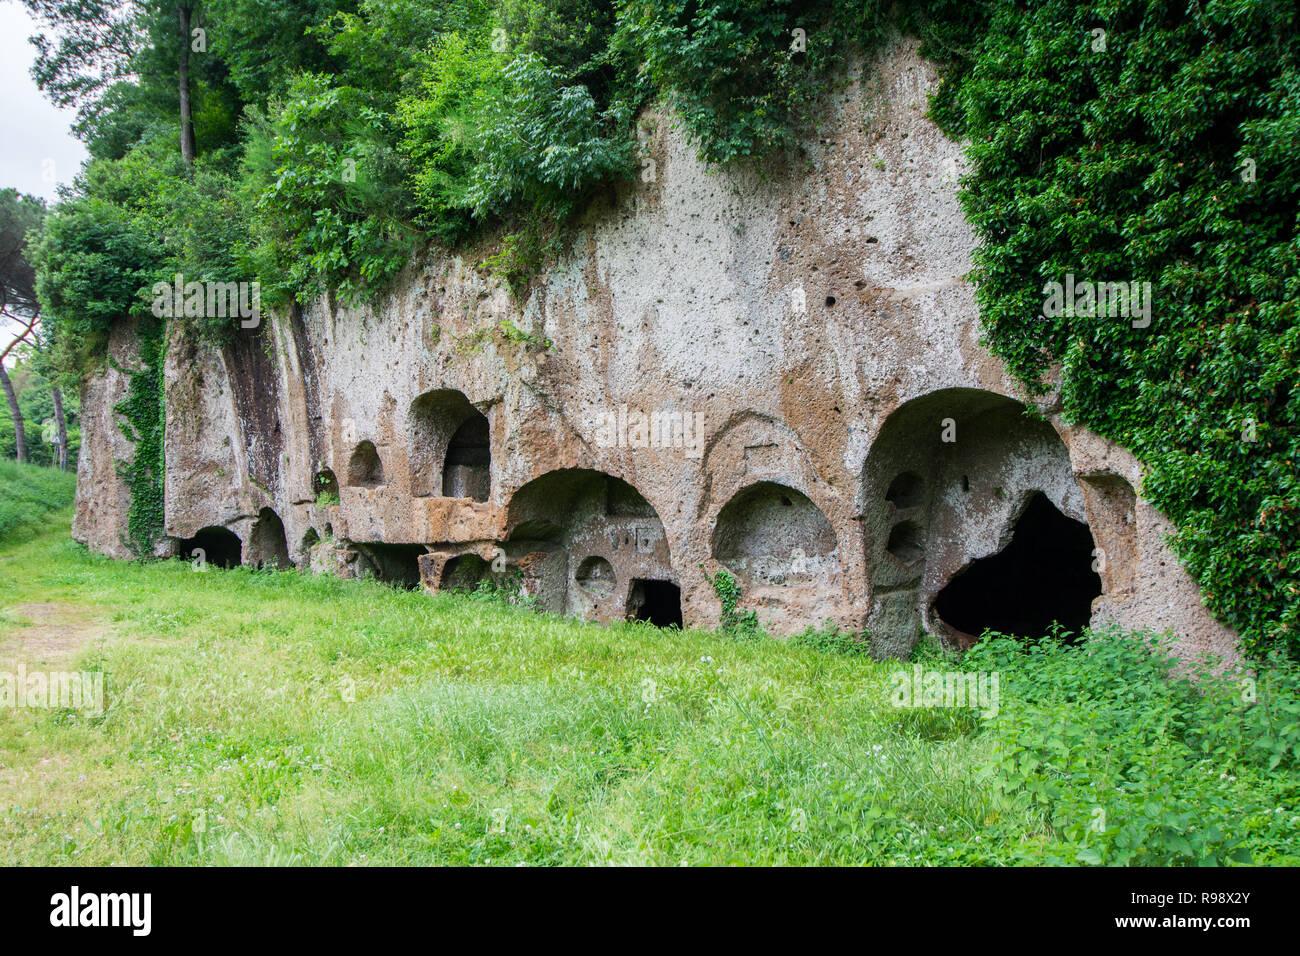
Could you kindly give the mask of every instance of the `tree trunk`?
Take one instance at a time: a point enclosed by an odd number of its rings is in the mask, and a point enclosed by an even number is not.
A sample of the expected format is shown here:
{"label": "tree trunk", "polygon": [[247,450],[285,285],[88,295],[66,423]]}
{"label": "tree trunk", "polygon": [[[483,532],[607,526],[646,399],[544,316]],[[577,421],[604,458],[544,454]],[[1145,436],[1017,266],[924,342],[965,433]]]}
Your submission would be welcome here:
{"label": "tree trunk", "polygon": [[2,361],[0,361],[0,384],[3,388],[10,410],[14,425],[16,446],[16,458],[18,462],[27,462],[28,454],[25,432],[22,416],[13,387]]}
{"label": "tree trunk", "polygon": [[66,471],[68,467],[68,441],[65,417],[63,407],[61,392],[56,384],[51,383],[51,388],[57,431],[57,468]]}
{"label": "tree trunk", "polygon": [[191,10],[188,5],[182,4],[177,7],[180,30],[180,41],[178,63],[179,87],[179,103],[181,130],[181,147],[182,157],[186,166],[193,166],[196,151],[191,109],[188,68],[191,39]]}

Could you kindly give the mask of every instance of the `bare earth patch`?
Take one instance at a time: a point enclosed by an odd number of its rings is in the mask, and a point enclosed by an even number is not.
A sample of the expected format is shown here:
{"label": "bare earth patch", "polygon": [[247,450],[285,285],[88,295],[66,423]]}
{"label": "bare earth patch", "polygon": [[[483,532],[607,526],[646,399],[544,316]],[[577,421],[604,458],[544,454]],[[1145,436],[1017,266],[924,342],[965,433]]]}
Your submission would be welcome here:
{"label": "bare earth patch", "polygon": [[10,606],[3,610],[8,614],[25,622],[0,640],[0,659],[17,656],[27,662],[48,665],[67,663],[84,647],[91,642],[102,639],[107,634],[107,628],[91,609],[80,605],[63,603],[30,603]]}

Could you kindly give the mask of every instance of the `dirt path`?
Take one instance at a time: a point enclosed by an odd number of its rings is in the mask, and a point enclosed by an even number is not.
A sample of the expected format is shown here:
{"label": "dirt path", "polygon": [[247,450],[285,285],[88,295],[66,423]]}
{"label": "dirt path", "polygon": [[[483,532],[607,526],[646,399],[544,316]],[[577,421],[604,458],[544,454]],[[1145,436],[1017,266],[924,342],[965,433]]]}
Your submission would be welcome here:
{"label": "dirt path", "polygon": [[3,608],[4,612],[20,621],[19,626],[0,637],[0,661],[20,659],[30,664],[53,665],[67,665],[86,645],[105,638],[108,629],[92,608],[81,605],[65,603],[26,603]]}

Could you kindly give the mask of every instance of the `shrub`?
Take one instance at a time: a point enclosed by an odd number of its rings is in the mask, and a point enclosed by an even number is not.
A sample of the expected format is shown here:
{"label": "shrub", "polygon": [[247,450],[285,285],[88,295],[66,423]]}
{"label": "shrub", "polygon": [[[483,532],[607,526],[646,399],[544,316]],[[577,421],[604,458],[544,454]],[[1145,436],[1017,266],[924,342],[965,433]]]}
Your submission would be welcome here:
{"label": "shrub", "polygon": [[255,196],[254,228],[258,241],[255,255],[262,268],[277,274],[265,292],[274,303],[292,295],[301,302],[332,288],[352,302],[381,288],[409,260],[417,239],[409,224],[414,201],[406,185],[407,163],[396,147],[397,133],[390,116],[371,105],[360,90],[335,84],[329,76],[307,74],[294,79],[285,102],[274,109],[268,121],[250,120],[251,144],[246,161]]}
{"label": "shrub", "polygon": [[1240,691],[1241,674],[1218,679],[1195,668],[1180,675],[1154,635],[1098,631],[1076,647],[1051,640],[1030,644],[996,635],[976,646],[963,658],[962,667],[1000,673],[1000,713],[987,730],[997,748],[989,769],[1007,813],[1041,812],[1057,843],[1024,847],[1024,856],[1059,863],[1155,865],[1218,865],[1275,854],[1278,839],[1294,839],[1292,822],[1277,821],[1282,830],[1243,827],[1240,822],[1291,804],[1296,794],[1297,716],[1300,711],[1300,685],[1294,665],[1279,663],[1255,679],[1266,691],[1251,698]]}

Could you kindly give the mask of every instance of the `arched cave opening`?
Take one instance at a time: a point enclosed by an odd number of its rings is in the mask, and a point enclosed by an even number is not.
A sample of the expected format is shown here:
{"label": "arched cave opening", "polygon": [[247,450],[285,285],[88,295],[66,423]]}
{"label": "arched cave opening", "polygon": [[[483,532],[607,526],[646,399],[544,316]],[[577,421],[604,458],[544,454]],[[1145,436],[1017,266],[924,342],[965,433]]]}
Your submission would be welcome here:
{"label": "arched cave opening", "polygon": [[292,566],[290,558],[285,529],[282,521],[276,512],[270,508],[262,508],[250,534],[249,551],[249,564],[257,568],[286,569]]}
{"label": "arched cave opening", "polygon": [[[187,560],[197,560],[201,558],[204,563],[222,568],[230,568],[238,566],[242,563],[242,541],[230,528],[212,526],[202,528],[192,538],[184,539],[179,543],[179,556]],[[194,554],[195,550],[201,550],[201,555]]]}
{"label": "arched cave opening", "polygon": [[419,395],[411,404],[408,414],[409,439],[408,458],[412,494],[416,497],[448,497],[487,501],[490,495],[490,426],[487,416],[470,402],[463,392],[453,389],[438,389]]}
{"label": "arched cave opening", "polygon": [[631,620],[644,621],[661,628],[674,627],[683,628],[680,587],[669,581],[650,579],[634,579],[631,584],[626,616]]}
{"label": "arched cave opening", "polygon": [[718,514],[712,539],[713,555],[747,585],[804,585],[827,581],[838,571],[838,554],[835,534],[827,518],[806,495],[790,487],[769,481],[762,481],[743,489],[733,496]]}
{"label": "arched cave opening", "polygon": [[451,559],[445,564],[440,581],[440,591],[474,591],[484,579],[490,576],[490,564],[477,554],[466,554]]}
{"label": "arched cave opening", "polygon": [[488,500],[490,488],[490,443],[488,418],[475,410],[470,418],[460,425],[450,440],[444,466],[442,492],[444,497],[470,498],[475,501],[484,502]]}
{"label": "arched cave opening", "polygon": [[1087,524],[1065,516],[1041,492],[1034,494],[1017,523],[1010,543],[1000,552],[974,562],[947,585],[937,597],[933,607],[945,624],[968,635],[978,636],[987,630],[1034,639],[1046,636],[1054,622],[1077,637],[1090,620],[1092,600],[1101,594],[1101,579],[1093,569],[1093,539]]}
{"label": "arched cave opening", "polygon": [[[518,565],[528,591],[536,597],[541,608],[552,613],[566,613],[605,621],[632,616],[644,601],[638,598],[635,609],[627,599],[629,583],[633,578],[668,581],[675,577],[665,531],[654,507],[632,485],[613,475],[589,469],[558,469],[532,479],[509,499],[504,537],[514,554],[531,557]],[[671,622],[672,613],[655,614]]]}
{"label": "arched cave opening", "polygon": [[384,474],[381,460],[374,444],[370,440],[361,442],[356,448],[349,462],[348,475],[348,485],[362,487],[376,487],[384,484]]}
{"label": "arched cave opening", "polygon": [[375,543],[355,544],[363,575],[384,583],[409,590],[417,589],[421,585],[420,557],[428,550],[421,545]]}

